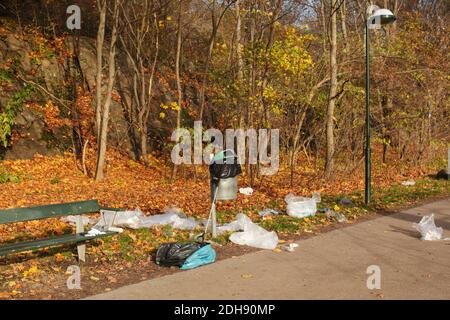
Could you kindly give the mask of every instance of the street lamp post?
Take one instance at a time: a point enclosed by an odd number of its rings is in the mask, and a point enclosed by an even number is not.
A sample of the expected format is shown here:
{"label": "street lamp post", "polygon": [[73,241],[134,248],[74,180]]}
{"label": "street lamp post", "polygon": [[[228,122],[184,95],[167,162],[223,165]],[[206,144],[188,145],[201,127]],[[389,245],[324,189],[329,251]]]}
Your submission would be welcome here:
{"label": "street lamp post", "polygon": [[[365,28],[366,41],[365,45],[366,57],[366,70],[365,89],[366,93],[365,106],[365,136],[366,140],[365,149],[365,204],[369,206],[371,197],[371,152],[370,143],[371,139],[370,124],[370,29],[380,27],[380,26],[394,22],[396,19],[395,15],[388,9],[377,9],[366,19]],[[368,11],[371,11],[370,6]]]}

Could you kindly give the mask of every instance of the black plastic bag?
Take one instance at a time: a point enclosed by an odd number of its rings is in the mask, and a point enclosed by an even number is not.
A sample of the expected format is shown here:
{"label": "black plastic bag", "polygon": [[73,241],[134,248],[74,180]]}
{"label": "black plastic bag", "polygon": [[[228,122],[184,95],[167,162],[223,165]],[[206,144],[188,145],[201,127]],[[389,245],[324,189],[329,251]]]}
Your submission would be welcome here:
{"label": "black plastic bag", "polygon": [[189,256],[202,247],[209,244],[208,243],[192,242],[187,242],[185,243],[167,243],[160,245],[157,251],[156,256],[156,264],[163,266],[181,266]]}
{"label": "black plastic bag", "polygon": [[238,158],[232,150],[224,150],[224,157],[218,161],[212,162],[209,167],[209,170],[212,178],[215,180],[230,178],[234,177],[242,173],[241,167],[238,162]]}

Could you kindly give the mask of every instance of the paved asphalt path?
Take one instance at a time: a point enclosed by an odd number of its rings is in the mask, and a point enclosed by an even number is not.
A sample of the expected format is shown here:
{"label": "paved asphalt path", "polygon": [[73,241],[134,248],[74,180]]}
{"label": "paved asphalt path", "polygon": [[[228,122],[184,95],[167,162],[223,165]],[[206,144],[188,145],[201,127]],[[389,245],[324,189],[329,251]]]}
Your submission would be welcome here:
{"label": "paved asphalt path", "polygon": [[[450,237],[450,198],[403,211],[395,214],[381,217],[352,225],[298,241],[299,246],[294,253],[269,251],[265,250],[228,259],[203,267],[158,278],[127,286],[88,298],[89,299],[343,299],[450,299],[450,241],[420,241],[418,232],[412,228],[412,223],[420,220],[422,216],[434,213],[436,224],[444,229],[444,237]],[[381,274],[381,289],[367,289],[367,268],[372,265],[379,266]]]}

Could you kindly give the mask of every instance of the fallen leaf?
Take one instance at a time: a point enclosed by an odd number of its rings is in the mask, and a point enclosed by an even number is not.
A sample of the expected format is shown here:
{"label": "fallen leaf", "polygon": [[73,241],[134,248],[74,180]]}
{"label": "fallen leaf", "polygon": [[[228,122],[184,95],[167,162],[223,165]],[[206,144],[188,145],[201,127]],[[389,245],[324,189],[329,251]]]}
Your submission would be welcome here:
{"label": "fallen leaf", "polygon": [[65,260],[64,254],[63,256],[61,253],[57,253],[56,252],[55,257],[56,262],[61,262]]}
{"label": "fallen leaf", "polygon": [[32,276],[37,274],[39,271],[37,266],[32,266],[31,268],[23,272],[23,276],[26,277]]}

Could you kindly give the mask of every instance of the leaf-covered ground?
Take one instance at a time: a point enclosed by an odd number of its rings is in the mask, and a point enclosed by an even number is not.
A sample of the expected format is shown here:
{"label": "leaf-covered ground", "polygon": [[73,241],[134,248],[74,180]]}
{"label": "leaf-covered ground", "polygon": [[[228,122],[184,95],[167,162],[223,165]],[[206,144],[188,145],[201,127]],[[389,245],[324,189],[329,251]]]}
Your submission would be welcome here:
{"label": "leaf-covered ground", "polygon": [[[431,197],[448,196],[450,192],[449,181],[437,180],[429,176],[444,164],[443,155],[440,160],[426,167],[412,167],[393,160],[387,165],[381,164],[375,156],[373,172],[374,193],[372,207],[364,207],[362,198],[363,182],[363,168],[352,173],[339,172],[333,181],[327,182],[320,177],[320,164],[309,163],[305,159],[297,169],[294,178],[294,186],[290,188],[290,171],[282,168],[277,175],[256,180],[252,197],[239,194],[236,201],[218,203],[218,218],[220,223],[232,221],[238,212],[244,212],[266,229],[276,231],[282,241],[290,241],[335,227],[353,223],[377,210],[412,204]],[[170,169],[153,159],[150,166],[146,167],[117,153],[110,153],[108,159],[108,173],[105,181],[97,182],[83,174],[70,154],[52,158],[36,157],[32,160],[2,161],[0,168],[0,208],[8,208],[91,199],[98,199],[104,206],[134,209],[138,207],[148,214],[162,213],[167,206],[177,206],[190,216],[206,218],[209,211],[209,188],[207,168],[198,168],[196,181],[191,169],[181,167],[178,181],[171,183],[169,179]],[[82,290],[68,290],[66,284],[68,276],[67,267],[77,263],[74,247],[53,248],[34,253],[26,253],[0,260],[0,299],[47,298],[78,298],[146,279],[178,271],[172,268],[160,268],[153,261],[152,255],[160,243],[184,240],[201,231],[188,232],[164,227],[138,230],[127,230],[121,234],[91,242],[87,245],[88,261],[81,266],[82,278]],[[319,208],[330,208],[345,215],[349,222],[340,224],[322,214],[302,219],[293,218],[284,214],[261,220],[257,212],[266,207],[285,211],[284,196],[291,192],[297,195],[310,196],[312,192],[321,192],[322,198]],[[72,232],[72,226],[55,219],[0,225],[0,242],[4,243]],[[255,249],[230,244],[225,235],[215,240],[219,259],[240,255]],[[344,207],[338,203],[343,196],[351,199],[353,204]],[[408,179],[415,179],[417,185],[406,187],[399,183]],[[239,181],[240,187],[249,185],[245,174]],[[88,168],[93,168],[94,164],[88,161]]]}

